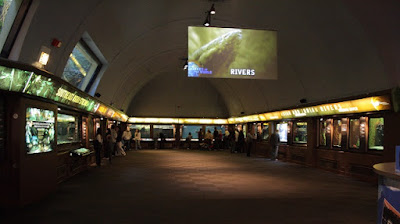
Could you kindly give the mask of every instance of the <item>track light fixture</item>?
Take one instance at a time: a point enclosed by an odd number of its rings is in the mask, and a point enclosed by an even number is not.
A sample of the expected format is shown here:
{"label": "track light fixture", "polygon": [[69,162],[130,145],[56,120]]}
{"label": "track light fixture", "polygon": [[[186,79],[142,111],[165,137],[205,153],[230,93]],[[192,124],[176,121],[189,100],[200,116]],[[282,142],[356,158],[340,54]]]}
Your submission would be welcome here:
{"label": "track light fixture", "polygon": [[188,68],[188,60],[186,60],[184,66],[183,65],[183,70],[187,70]]}
{"label": "track light fixture", "polygon": [[211,15],[215,15],[216,11],[214,5],[215,4],[212,4],[211,9],[208,11],[206,11],[206,18],[204,23],[202,24],[207,27],[211,25]]}
{"label": "track light fixture", "polygon": [[212,15],[215,15],[216,13],[215,8],[213,3],[210,10],[210,14]]}
{"label": "track light fixture", "polygon": [[210,26],[211,18],[210,14],[207,12],[207,16],[203,25],[207,27]]}

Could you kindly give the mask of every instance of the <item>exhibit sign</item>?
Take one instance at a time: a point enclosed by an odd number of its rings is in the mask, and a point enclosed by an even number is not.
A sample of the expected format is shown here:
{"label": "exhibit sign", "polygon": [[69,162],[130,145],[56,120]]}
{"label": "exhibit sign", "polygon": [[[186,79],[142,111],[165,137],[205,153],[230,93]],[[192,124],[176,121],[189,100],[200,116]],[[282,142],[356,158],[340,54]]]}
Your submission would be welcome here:
{"label": "exhibit sign", "polygon": [[226,119],[203,118],[155,118],[135,117],[131,117],[128,119],[128,123],[134,123],[139,124],[143,123],[152,124],[217,124],[219,125],[228,124],[228,120]]}
{"label": "exhibit sign", "polygon": [[247,122],[260,121],[265,121],[297,118],[306,117],[324,116],[329,115],[342,114],[357,113],[377,111],[387,110],[391,110],[390,97],[388,96],[374,96],[360,99],[328,104],[323,104],[315,106],[279,111],[272,112],[255,115],[251,115],[247,116],[229,118],[228,120],[230,124]]}
{"label": "exhibit sign", "polygon": [[[51,78],[28,71],[19,69],[0,66],[0,90],[11,91],[41,97],[70,106],[71,106],[90,112],[125,122],[129,117],[121,112],[114,116],[114,110],[102,104],[87,94],[79,90],[64,84],[55,77]],[[110,113],[106,112],[110,111]]]}
{"label": "exhibit sign", "polygon": [[218,78],[263,79],[277,79],[277,31],[229,28],[205,27],[198,27],[188,26],[188,77]]}
{"label": "exhibit sign", "polygon": [[[388,96],[376,96],[359,99],[328,104],[324,104],[308,107],[286,110],[250,115],[239,117],[233,117],[226,119],[204,118],[159,118],[131,117],[128,119],[128,123],[136,123],[138,124],[142,123],[163,124],[236,124],[252,122],[267,121],[298,118],[305,117],[324,116],[328,115],[343,114],[357,113],[377,111],[387,110],[391,110],[390,97]],[[345,126],[342,126],[342,130],[344,130]],[[99,110],[102,110],[100,105]]]}

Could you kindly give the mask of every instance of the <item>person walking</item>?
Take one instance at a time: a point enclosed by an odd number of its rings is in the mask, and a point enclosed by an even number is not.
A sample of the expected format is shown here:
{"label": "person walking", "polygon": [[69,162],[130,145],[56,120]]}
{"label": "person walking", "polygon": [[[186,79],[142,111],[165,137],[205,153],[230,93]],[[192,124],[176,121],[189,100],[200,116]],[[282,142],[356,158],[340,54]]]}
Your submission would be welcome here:
{"label": "person walking", "polygon": [[280,141],[279,134],[279,130],[275,130],[275,131],[270,137],[271,153],[271,160],[272,160],[276,161],[278,156],[279,145]]}
{"label": "person walking", "polygon": [[139,130],[140,129],[136,129],[134,138],[135,142],[135,150],[138,150],[138,148],[141,149],[141,143],[140,145],[141,139],[141,134]]}
{"label": "person walking", "polygon": [[116,156],[120,156],[121,155],[126,156],[126,153],[123,148],[122,139],[121,137],[117,137],[116,144]]}
{"label": "person walking", "polygon": [[96,160],[96,164],[97,166],[101,166],[101,152],[102,148],[103,140],[101,133],[101,128],[98,128],[96,133],[96,137],[94,142],[95,156]]}
{"label": "person walking", "polygon": [[127,126],[125,131],[123,132],[122,137],[124,145],[124,147],[126,151],[131,149],[131,142],[132,134],[129,127]]}

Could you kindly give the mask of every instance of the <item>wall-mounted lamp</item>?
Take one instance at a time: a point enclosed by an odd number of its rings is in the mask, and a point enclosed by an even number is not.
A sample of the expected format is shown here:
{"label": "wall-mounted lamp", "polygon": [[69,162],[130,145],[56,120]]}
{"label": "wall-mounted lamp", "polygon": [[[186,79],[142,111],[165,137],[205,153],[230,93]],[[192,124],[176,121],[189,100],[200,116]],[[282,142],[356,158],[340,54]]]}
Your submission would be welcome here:
{"label": "wall-mounted lamp", "polygon": [[49,60],[51,50],[48,47],[42,46],[40,49],[39,57],[37,63],[38,61],[39,66],[43,67],[42,68],[46,65],[47,65],[47,64]]}
{"label": "wall-mounted lamp", "polygon": [[41,52],[39,58],[39,63],[44,66],[46,65],[49,59],[49,54],[45,52]]}

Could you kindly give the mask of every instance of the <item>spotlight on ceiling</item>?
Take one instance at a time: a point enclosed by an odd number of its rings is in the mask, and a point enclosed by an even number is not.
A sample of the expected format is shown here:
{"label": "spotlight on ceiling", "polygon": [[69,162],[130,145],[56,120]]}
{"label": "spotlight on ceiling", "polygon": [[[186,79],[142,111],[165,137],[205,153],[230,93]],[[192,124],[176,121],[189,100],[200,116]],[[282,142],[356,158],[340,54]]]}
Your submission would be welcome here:
{"label": "spotlight on ceiling", "polygon": [[183,65],[183,70],[187,70],[188,68],[188,61],[186,59],[184,66]]}
{"label": "spotlight on ceiling", "polygon": [[211,14],[207,13],[207,16],[203,25],[207,27],[210,26],[210,15]]}
{"label": "spotlight on ceiling", "polygon": [[210,14],[215,15],[216,13],[215,8],[213,3],[210,10]]}

